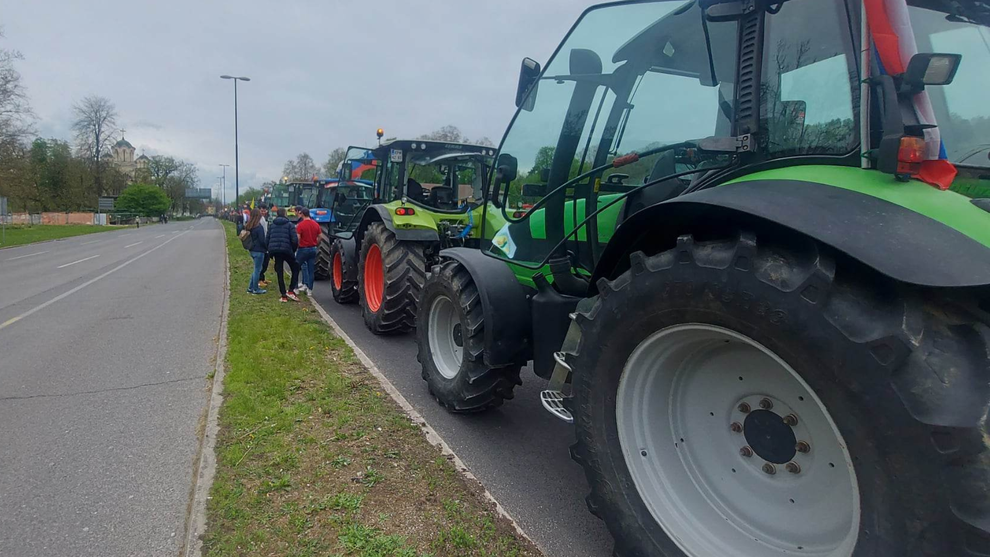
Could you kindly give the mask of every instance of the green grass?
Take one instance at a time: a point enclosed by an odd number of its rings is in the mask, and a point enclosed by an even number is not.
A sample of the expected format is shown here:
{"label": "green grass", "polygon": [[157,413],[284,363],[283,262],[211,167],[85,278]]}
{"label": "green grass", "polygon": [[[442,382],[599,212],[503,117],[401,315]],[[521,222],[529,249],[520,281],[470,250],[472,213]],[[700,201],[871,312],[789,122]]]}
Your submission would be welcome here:
{"label": "green grass", "polygon": [[73,225],[7,225],[4,240],[0,244],[0,248],[3,248],[33,243],[115,230],[128,227],[119,226]]}
{"label": "green grass", "polygon": [[539,550],[517,535],[511,527],[424,437],[421,431],[384,393],[342,340],[334,336],[309,304],[280,304],[275,293],[258,296],[246,294],[252,261],[234,234],[233,223],[225,222],[231,272],[231,289],[224,395],[217,446],[217,472],[208,505],[208,529],[204,539],[206,556],[261,555],[389,557],[536,556]]}

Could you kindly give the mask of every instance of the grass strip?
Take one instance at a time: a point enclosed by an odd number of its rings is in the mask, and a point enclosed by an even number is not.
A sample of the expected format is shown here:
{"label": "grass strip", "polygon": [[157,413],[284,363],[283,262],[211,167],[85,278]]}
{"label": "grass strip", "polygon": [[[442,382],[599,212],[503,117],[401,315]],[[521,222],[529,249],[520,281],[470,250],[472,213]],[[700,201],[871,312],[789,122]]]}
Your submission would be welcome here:
{"label": "grass strip", "polygon": [[128,227],[122,226],[108,226],[84,225],[7,225],[5,234],[0,248],[10,247],[45,241],[116,230]]}
{"label": "grass strip", "polygon": [[252,262],[235,235],[233,223],[225,222],[231,282],[224,402],[220,412],[220,431],[216,448],[218,467],[208,506],[208,523],[204,551],[208,555],[359,556],[363,557],[486,556],[537,556],[539,551],[512,528],[483,497],[479,486],[468,483],[385,393],[342,340],[335,336],[308,303],[279,304],[277,294],[255,296],[246,293]]}

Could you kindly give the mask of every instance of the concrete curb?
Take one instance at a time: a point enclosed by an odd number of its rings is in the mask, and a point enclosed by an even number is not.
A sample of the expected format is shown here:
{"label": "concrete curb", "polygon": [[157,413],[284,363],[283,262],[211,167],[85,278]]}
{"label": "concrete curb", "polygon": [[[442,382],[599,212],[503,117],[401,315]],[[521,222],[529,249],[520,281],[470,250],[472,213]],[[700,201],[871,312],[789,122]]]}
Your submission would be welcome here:
{"label": "concrete curb", "polygon": [[230,294],[230,272],[226,233],[221,224],[223,242],[225,278],[224,282],[221,320],[219,330],[214,373],[203,435],[195,467],[194,483],[192,488],[189,512],[187,516],[185,537],[180,555],[184,557],[198,557],[202,555],[203,541],[201,537],[206,530],[206,508],[216,469],[216,460],[215,447],[219,428],[218,415],[223,399],[222,395],[225,370],[225,357],[227,349],[227,324]]}
{"label": "concrete curb", "polygon": [[386,393],[401,407],[404,412],[412,421],[420,426],[428,442],[440,448],[443,455],[450,459],[456,468],[464,477],[480,486],[485,498],[493,504],[498,514],[510,522],[517,533],[538,548],[544,554],[548,553],[529,536],[487,489],[471,472],[462,460],[458,457],[447,443],[429,424],[426,420],[409,402],[356,343],[352,340],[315,299],[307,297],[325,322],[329,324],[336,334],[348,344],[363,365],[379,382]]}

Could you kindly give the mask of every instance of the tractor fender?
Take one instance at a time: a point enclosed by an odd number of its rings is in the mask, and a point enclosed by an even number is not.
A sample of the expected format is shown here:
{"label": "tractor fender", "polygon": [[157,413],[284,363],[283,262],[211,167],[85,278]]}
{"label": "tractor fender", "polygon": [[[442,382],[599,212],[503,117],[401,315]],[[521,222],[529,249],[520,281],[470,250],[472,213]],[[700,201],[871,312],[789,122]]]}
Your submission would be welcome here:
{"label": "tractor fender", "polygon": [[439,236],[434,224],[432,228],[413,228],[409,229],[397,226],[388,207],[380,204],[373,204],[365,210],[355,236],[359,245],[364,232],[372,222],[383,222],[388,230],[393,232],[399,241],[439,242]]}
{"label": "tractor fender", "polygon": [[614,278],[629,268],[628,254],[663,241],[672,242],[679,235],[709,228],[748,227],[765,234],[789,230],[802,234],[845,254],[886,276],[904,283],[928,287],[973,287],[990,285],[990,248],[938,220],[877,197],[826,184],[792,180],[755,180],[721,186],[692,193],[644,208],[622,223],[605,249],[593,275],[592,286],[601,278]]}
{"label": "tractor fender", "polygon": [[445,249],[440,252],[441,259],[452,259],[461,264],[470,274],[480,295],[484,318],[485,364],[494,367],[525,363],[532,358],[532,338],[529,296],[526,289],[504,261],[484,255],[480,250],[458,247]]}

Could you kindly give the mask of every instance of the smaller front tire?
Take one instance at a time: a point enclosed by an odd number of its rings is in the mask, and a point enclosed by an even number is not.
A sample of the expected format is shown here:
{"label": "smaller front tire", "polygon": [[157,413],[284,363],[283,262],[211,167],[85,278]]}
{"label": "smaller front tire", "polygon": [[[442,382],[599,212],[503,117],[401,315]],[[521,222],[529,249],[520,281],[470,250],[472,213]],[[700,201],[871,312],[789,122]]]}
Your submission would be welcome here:
{"label": "smaller front tire", "polygon": [[346,270],[348,263],[346,260],[346,253],[342,239],[335,239],[330,246],[329,259],[329,272],[331,289],[334,300],[340,304],[354,304],[358,299],[358,280],[348,280]]}
{"label": "smaller front tire", "polygon": [[316,258],[314,268],[315,269],[314,276],[315,280],[323,280],[329,278],[330,251],[331,241],[325,228],[321,224],[321,233],[319,239]]}
{"label": "smaller front tire", "polygon": [[500,406],[504,400],[513,398],[513,388],[521,383],[519,365],[491,369],[484,361],[484,314],[478,290],[470,273],[457,261],[447,261],[434,268],[424,287],[420,305],[417,334],[418,358],[422,365],[422,375],[431,393],[444,408],[453,413],[473,413]]}

